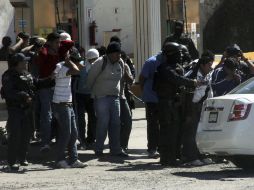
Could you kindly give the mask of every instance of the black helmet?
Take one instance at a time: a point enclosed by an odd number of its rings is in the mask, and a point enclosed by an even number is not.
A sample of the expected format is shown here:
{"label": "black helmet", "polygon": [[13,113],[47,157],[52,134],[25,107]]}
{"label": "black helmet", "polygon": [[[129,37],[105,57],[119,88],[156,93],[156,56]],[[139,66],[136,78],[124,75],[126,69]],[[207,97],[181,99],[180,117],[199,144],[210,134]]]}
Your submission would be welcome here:
{"label": "black helmet", "polygon": [[184,64],[188,63],[187,64],[191,62],[191,60],[192,60],[188,49],[187,46],[180,44],[180,46],[182,54],[182,60]]}
{"label": "black helmet", "polygon": [[182,51],[181,47],[178,43],[172,42],[167,42],[163,47],[163,48],[162,52],[165,57],[166,55],[167,61],[167,63],[175,65],[175,64],[180,63],[181,65],[182,61]]}
{"label": "black helmet", "polygon": [[178,53],[182,52],[182,48],[181,47],[178,43],[172,42],[166,42],[163,47],[162,49],[162,53],[167,56],[173,55]]}

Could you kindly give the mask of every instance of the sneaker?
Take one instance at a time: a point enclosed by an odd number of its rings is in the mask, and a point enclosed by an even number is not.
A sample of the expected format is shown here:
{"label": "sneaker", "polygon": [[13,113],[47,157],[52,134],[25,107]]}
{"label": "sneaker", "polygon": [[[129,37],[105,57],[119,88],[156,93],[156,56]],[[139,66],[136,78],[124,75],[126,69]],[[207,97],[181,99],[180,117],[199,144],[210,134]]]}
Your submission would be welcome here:
{"label": "sneaker", "polygon": [[25,161],[20,161],[20,165],[23,166],[28,166],[29,164],[27,160],[23,160]]}
{"label": "sneaker", "polygon": [[88,166],[86,163],[82,163],[82,162],[78,160],[76,161],[72,164],[71,165],[70,167],[73,168],[84,168]]}
{"label": "sneaker", "polygon": [[129,149],[127,148],[122,148],[123,152],[127,154],[128,154]]}
{"label": "sneaker", "polygon": [[70,168],[69,163],[68,165],[67,161],[63,160],[61,161],[60,161],[55,165],[59,168],[66,169],[66,168]]}
{"label": "sneaker", "polygon": [[161,166],[166,167],[175,167],[173,168],[178,167],[181,165],[181,161],[179,160],[174,160],[164,159],[160,158],[159,164],[160,162]]}
{"label": "sneaker", "polygon": [[112,154],[112,156],[121,157],[128,157],[130,156],[126,153],[122,151],[120,153],[116,154]]}
{"label": "sneaker", "polygon": [[87,147],[85,143],[84,143],[77,145],[78,150],[87,150]]}
{"label": "sneaker", "polygon": [[40,152],[44,153],[49,152],[50,148],[50,146],[48,145],[43,145],[45,146],[41,147]]}
{"label": "sneaker", "polygon": [[157,151],[149,151],[148,153],[148,157],[151,158],[156,159],[157,157],[158,159],[160,155],[159,154]]}
{"label": "sneaker", "polygon": [[209,165],[214,163],[212,159],[208,158],[203,159],[202,161],[205,165]]}
{"label": "sneaker", "polygon": [[195,167],[202,166],[205,164],[201,161],[199,160],[195,160],[184,164],[186,166],[194,166]]}
{"label": "sneaker", "polygon": [[19,170],[19,165],[15,164],[13,165],[9,165],[3,168],[5,172],[18,172]]}

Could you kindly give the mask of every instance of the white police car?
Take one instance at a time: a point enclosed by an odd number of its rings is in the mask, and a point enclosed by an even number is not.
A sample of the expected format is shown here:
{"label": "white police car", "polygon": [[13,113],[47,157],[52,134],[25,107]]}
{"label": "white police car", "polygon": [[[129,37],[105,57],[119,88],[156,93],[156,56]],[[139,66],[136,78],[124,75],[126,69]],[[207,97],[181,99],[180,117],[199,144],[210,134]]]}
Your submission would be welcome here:
{"label": "white police car", "polygon": [[203,153],[218,156],[226,157],[230,160],[237,166],[243,168],[254,168],[254,78],[252,78],[237,87],[228,94],[224,96],[209,99],[204,102],[197,134],[197,143],[201,153]]}

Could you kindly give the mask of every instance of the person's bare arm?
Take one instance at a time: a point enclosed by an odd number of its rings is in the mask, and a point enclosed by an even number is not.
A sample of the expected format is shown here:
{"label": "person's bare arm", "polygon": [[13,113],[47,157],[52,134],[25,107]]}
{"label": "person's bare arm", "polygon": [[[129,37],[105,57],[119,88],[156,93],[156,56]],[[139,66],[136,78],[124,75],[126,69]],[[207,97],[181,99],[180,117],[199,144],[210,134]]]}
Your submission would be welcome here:
{"label": "person's bare arm", "polygon": [[35,45],[31,45],[31,46],[26,47],[21,50],[21,53],[26,53],[30,51],[31,51],[34,46]]}
{"label": "person's bare arm", "polygon": [[11,53],[15,53],[20,47],[21,49],[21,47],[24,42],[25,41],[21,38],[18,38],[18,42],[14,45],[11,47],[10,48]]}
{"label": "person's bare arm", "polygon": [[69,68],[69,69],[66,74],[67,76],[71,75],[75,75],[79,74],[80,71],[77,65],[75,65],[68,57],[65,61],[66,66]]}
{"label": "person's bare arm", "polygon": [[242,59],[248,66],[250,70],[250,73],[253,74],[254,74],[254,66],[252,62],[250,61],[248,61],[250,60],[243,55],[245,54],[242,54]]}
{"label": "person's bare arm", "polygon": [[80,63],[82,62],[80,62],[76,63],[76,64],[79,69],[80,70],[84,68],[86,66],[83,64]]}

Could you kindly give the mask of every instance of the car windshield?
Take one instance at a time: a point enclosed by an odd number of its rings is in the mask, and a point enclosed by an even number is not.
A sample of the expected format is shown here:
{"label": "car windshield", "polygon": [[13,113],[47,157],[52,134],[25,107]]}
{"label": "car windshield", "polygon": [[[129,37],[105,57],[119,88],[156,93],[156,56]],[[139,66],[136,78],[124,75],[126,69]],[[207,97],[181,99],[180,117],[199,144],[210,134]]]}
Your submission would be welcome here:
{"label": "car windshield", "polygon": [[254,94],[254,78],[252,78],[243,83],[238,86],[230,92],[228,93],[231,94]]}

